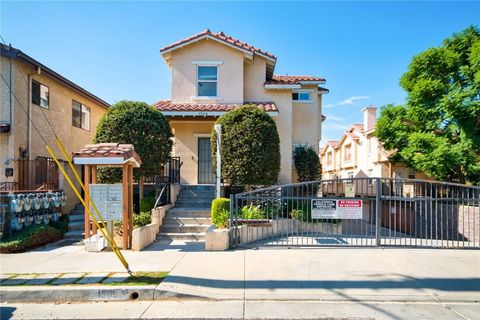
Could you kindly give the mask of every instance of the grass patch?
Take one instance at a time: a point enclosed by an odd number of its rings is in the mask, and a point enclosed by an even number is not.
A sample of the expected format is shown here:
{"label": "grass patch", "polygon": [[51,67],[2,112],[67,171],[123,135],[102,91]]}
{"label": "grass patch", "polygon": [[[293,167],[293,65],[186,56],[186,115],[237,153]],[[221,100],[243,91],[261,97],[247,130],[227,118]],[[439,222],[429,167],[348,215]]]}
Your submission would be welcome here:
{"label": "grass patch", "polygon": [[134,286],[153,285],[157,285],[164,280],[168,273],[169,272],[134,272],[133,275],[121,282],[105,284],[106,285],[129,285]]}

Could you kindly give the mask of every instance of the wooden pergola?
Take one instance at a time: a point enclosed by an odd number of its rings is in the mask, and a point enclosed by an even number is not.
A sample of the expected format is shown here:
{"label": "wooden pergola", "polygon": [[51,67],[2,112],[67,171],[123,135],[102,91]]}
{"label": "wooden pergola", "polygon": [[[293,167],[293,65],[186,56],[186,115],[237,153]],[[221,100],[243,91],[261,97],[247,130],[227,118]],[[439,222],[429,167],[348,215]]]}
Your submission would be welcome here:
{"label": "wooden pergola", "polygon": [[[75,153],[73,157],[74,164],[84,165],[84,182],[87,192],[90,193],[90,184],[97,184],[97,171],[98,167],[122,167],[122,201],[123,243],[123,249],[131,249],[132,243],[133,217],[133,168],[141,166],[141,160],[138,154],[134,150],[134,146],[131,144],[107,143],[102,143],[98,144],[88,144],[80,151]],[[90,216],[85,212],[85,238],[90,238],[90,233],[97,234],[97,229],[95,225],[90,226]],[[102,212],[102,210],[98,208],[104,220],[106,212]],[[89,203],[86,195],[84,195],[86,203]]]}

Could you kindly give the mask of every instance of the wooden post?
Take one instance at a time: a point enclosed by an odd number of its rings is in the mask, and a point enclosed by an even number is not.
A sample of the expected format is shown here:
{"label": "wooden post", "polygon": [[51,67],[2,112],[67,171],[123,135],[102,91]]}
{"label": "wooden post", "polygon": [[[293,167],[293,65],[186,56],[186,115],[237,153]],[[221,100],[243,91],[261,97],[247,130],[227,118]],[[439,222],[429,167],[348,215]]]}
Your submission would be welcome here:
{"label": "wooden post", "polygon": [[123,245],[123,250],[128,249],[129,240],[128,242],[129,235],[129,231],[130,232],[128,227],[129,219],[129,194],[128,189],[129,191],[128,184],[128,166],[129,165],[125,164],[122,167],[122,187],[123,205],[122,203],[123,209]]}
{"label": "wooden post", "polygon": [[130,250],[132,246],[133,230],[133,166],[129,165],[129,216],[129,248]]}
{"label": "wooden post", "polygon": [[[91,168],[91,182],[92,184],[96,184],[97,182],[97,167],[96,165],[92,165]],[[97,227],[94,223],[92,226],[92,234],[97,234]]]}
{"label": "wooden post", "polygon": [[[90,236],[90,217],[88,213],[87,212],[87,208],[84,208],[84,236],[87,240]],[[90,179],[91,175],[90,176],[91,169],[90,165],[85,165],[84,174],[84,183],[86,192],[89,192]],[[86,193],[85,192],[84,199],[85,203],[89,206],[89,201],[88,201]]]}

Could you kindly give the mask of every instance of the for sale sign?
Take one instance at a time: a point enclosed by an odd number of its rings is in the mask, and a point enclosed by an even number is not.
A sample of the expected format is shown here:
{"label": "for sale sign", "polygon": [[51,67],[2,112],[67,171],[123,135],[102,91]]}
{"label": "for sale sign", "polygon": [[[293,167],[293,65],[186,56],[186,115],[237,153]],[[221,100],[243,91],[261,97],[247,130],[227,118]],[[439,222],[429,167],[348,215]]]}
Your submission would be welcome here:
{"label": "for sale sign", "polygon": [[312,219],[362,219],[363,201],[354,199],[312,199]]}

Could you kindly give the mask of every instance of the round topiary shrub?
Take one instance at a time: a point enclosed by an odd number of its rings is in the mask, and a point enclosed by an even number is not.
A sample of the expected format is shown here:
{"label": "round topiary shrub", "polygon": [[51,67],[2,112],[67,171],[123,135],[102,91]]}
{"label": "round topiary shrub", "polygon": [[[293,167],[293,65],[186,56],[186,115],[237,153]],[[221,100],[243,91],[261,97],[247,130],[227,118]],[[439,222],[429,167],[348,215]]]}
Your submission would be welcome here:
{"label": "round topiary shrub", "polygon": [[229,215],[230,205],[230,199],[224,198],[217,198],[212,201],[211,208],[211,219],[212,223],[216,225],[219,228],[227,228],[228,226]]}
{"label": "round topiary shrub", "polygon": [[319,156],[314,148],[310,147],[299,147],[296,148],[293,156],[294,160],[294,164],[297,175],[297,180],[300,182],[321,180],[321,165]]}
{"label": "round topiary shrub", "polygon": [[[276,183],[280,170],[280,141],[275,122],[267,113],[254,105],[245,105],[237,109],[228,112],[219,118],[215,123],[221,125],[222,129],[221,155],[222,157],[222,177],[225,182],[231,185],[270,185]],[[213,129],[211,135],[212,157],[214,168],[216,168],[216,134]]]}

